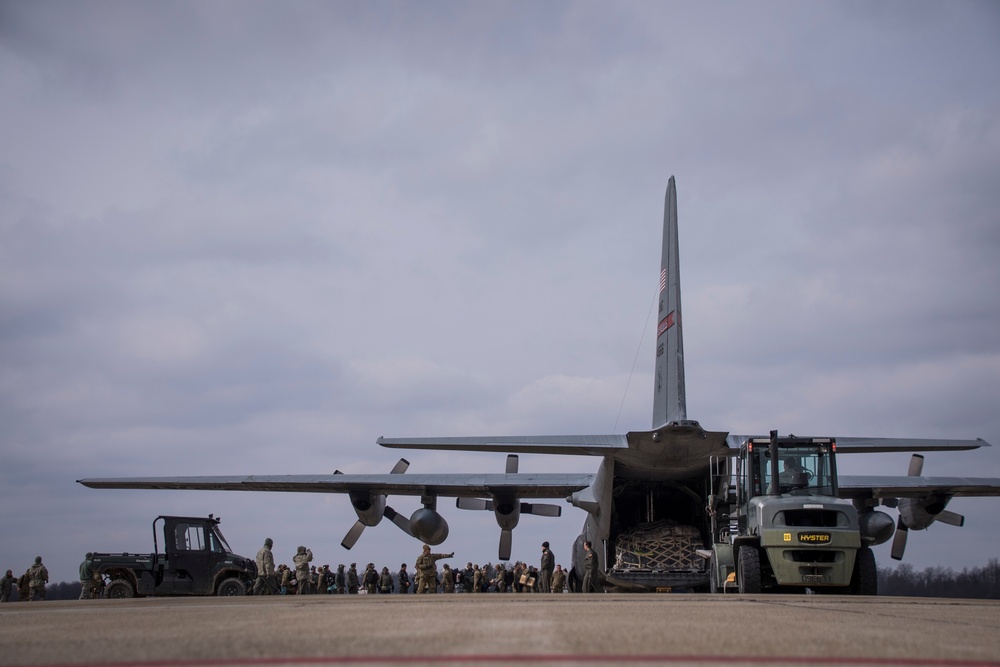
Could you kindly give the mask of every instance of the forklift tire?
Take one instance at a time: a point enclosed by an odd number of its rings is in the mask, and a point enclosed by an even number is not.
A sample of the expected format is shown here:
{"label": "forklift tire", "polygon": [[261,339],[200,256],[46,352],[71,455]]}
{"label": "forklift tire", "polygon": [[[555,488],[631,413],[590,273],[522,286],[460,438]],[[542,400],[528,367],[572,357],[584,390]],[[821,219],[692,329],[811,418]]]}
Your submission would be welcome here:
{"label": "forklift tire", "polygon": [[876,562],[875,557],[870,547],[860,547],[856,554],[854,570],[849,590],[850,594],[858,595],[873,596],[877,595],[878,581]]}
{"label": "forklift tire", "polygon": [[135,597],[135,592],[130,582],[123,579],[118,579],[111,582],[106,586],[104,594],[107,599],[123,599]]}
{"label": "forklift tire", "polygon": [[234,577],[223,580],[219,585],[217,591],[217,596],[242,596],[246,595],[246,587],[240,579]]}
{"label": "forklift tire", "polygon": [[760,552],[754,545],[744,545],[739,547],[737,560],[738,576],[738,589],[741,594],[758,594],[762,592],[761,577]]}

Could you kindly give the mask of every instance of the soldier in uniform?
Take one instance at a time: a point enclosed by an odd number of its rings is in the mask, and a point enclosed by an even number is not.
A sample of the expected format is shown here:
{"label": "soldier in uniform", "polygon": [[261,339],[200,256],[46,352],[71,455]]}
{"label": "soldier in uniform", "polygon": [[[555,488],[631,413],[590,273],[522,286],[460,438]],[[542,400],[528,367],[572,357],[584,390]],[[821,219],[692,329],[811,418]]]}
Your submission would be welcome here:
{"label": "soldier in uniform", "polygon": [[443,593],[455,593],[455,583],[454,572],[448,564],[444,564],[441,579]]}
{"label": "soldier in uniform", "polygon": [[538,591],[542,593],[547,593],[551,592],[551,583],[555,561],[553,553],[549,550],[549,541],[542,542],[542,553],[539,571]]}
{"label": "soldier in uniform", "polygon": [[297,553],[293,558],[293,562],[295,566],[295,576],[298,594],[307,594],[312,592],[311,587],[309,563],[313,560],[313,555],[311,551],[304,546],[298,546]]}
{"label": "soldier in uniform", "polygon": [[44,601],[46,592],[45,587],[49,579],[47,568],[43,565],[41,556],[36,556],[34,564],[28,569],[30,594],[30,600],[40,600]]}
{"label": "soldier in uniform", "polygon": [[404,594],[408,593],[411,584],[409,576],[406,569],[406,564],[402,562],[401,568],[397,575],[399,581],[400,593]]}
{"label": "soldier in uniform", "polygon": [[316,569],[316,592],[319,594],[326,594],[328,591],[328,582],[329,574],[328,565],[325,564]]}
{"label": "soldier in uniform", "polygon": [[583,593],[589,593],[594,592],[603,593],[604,591],[600,581],[599,562],[596,554],[592,549],[591,541],[584,541],[585,559],[585,571],[583,579]]}
{"label": "soldier in uniform", "polygon": [[379,593],[384,594],[391,594],[395,588],[393,578],[387,567],[383,566],[379,580]]}
{"label": "soldier in uniform", "polygon": [[379,575],[373,563],[369,563],[366,568],[363,578],[366,594],[372,595],[376,594],[379,582]]}
{"label": "soldier in uniform", "polygon": [[256,557],[257,576],[253,588],[253,595],[269,595],[277,592],[277,584],[275,580],[275,568],[272,551],[273,542],[271,538],[266,538],[262,548],[257,552]]}
{"label": "soldier in uniform", "polygon": [[335,577],[336,593],[339,594],[347,594],[347,579],[344,564],[339,564]]}
{"label": "soldier in uniform", "polygon": [[11,570],[7,570],[5,575],[0,580],[0,603],[9,602],[15,582]]}
{"label": "soldier in uniform", "polygon": [[93,554],[88,552],[79,567],[79,575],[81,587],[81,591],[79,599],[83,600],[88,599],[93,599],[94,585],[94,574],[91,568],[91,561]]}
{"label": "soldier in uniform", "polygon": [[473,564],[469,562],[462,575],[462,584],[464,592],[469,593],[473,592],[474,576]]}
{"label": "soldier in uniform", "polygon": [[495,577],[493,582],[496,588],[496,592],[501,593],[506,592],[506,580],[505,582],[506,574],[505,569],[502,563],[497,565]]}
{"label": "soldier in uniform", "polygon": [[551,592],[556,593],[563,593],[564,591],[566,580],[566,574],[561,565],[557,565],[553,573],[551,584]]}
{"label": "soldier in uniform", "polygon": [[472,593],[480,593],[482,589],[483,572],[479,565],[475,564],[473,571],[473,584]]}
{"label": "soldier in uniform", "polygon": [[441,554],[431,553],[430,546],[425,544],[423,547],[422,554],[417,559],[415,568],[418,574],[417,588],[416,593],[420,594],[427,593],[436,593],[437,585],[437,577],[436,562],[441,559],[454,557],[454,552],[447,554]]}
{"label": "soldier in uniform", "polygon": [[359,586],[359,579],[356,567],[356,563],[352,563],[347,574],[347,589],[348,593],[354,595],[358,594]]}
{"label": "soldier in uniform", "polygon": [[18,601],[29,601],[30,595],[30,570],[26,570],[24,574],[19,577],[17,581]]}
{"label": "soldier in uniform", "polygon": [[292,570],[282,563],[279,568],[281,572],[280,587],[280,593],[284,595],[289,593],[290,589],[292,588],[293,576]]}

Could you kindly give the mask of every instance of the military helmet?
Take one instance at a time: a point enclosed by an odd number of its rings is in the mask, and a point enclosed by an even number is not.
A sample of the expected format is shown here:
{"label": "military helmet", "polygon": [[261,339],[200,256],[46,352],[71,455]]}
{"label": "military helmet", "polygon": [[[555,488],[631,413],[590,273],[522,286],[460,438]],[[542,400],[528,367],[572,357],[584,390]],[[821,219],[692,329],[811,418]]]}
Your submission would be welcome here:
{"label": "military helmet", "polygon": [[271,538],[269,538],[269,537],[265,539],[264,544],[266,547],[270,548],[273,546],[273,542]]}
{"label": "military helmet", "polygon": [[88,560],[93,558],[93,554],[92,552],[88,552],[86,555],[86,559],[88,559]]}
{"label": "military helmet", "polygon": [[42,562],[42,557],[40,556],[36,556],[35,559],[35,564],[41,564]]}
{"label": "military helmet", "polygon": [[298,546],[297,549],[297,553],[302,554],[306,552],[306,547],[304,546]]}

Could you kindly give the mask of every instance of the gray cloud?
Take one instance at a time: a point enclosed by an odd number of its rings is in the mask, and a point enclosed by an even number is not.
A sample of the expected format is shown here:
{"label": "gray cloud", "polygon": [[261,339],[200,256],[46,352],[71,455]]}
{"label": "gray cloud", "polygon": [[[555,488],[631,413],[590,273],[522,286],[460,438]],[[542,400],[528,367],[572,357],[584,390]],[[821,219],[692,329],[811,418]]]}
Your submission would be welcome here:
{"label": "gray cloud", "polygon": [[[387,471],[398,454],[375,446],[377,436],[618,432],[649,428],[652,347],[647,315],[656,285],[663,190],[671,173],[678,179],[689,415],[713,429],[855,435],[983,437],[1000,447],[997,283],[999,123],[999,13],[991,3],[765,4],[529,3],[504,4],[31,2],[0,5],[0,341],[0,528],[19,539],[4,542],[1,568],[24,568],[41,552],[57,579],[70,580],[87,549],[147,549],[149,524],[158,513],[217,513],[235,548],[251,554],[268,531],[282,550],[307,542],[325,563],[412,560],[415,544],[389,526],[369,530],[352,553],[338,547],[353,518],[345,498],[305,495],[92,491],[73,483],[86,476]],[[906,555],[914,565],[980,565],[995,548],[991,498],[954,501],[972,529],[934,526]],[[558,522],[528,516],[515,534],[515,558],[535,559],[535,544],[549,538],[563,559],[584,517],[570,507]],[[496,526],[490,516],[452,510],[450,543],[464,560],[487,561],[495,555]],[[1000,459],[992,450],[927,458],[934,473],[1000,477]],[[407,453],[417,471],[503,470],[503,456]],[[592,470],[594,461],[523,457],[521,470]],[[857,460],[858,471],[904,472],[906,457]]]}

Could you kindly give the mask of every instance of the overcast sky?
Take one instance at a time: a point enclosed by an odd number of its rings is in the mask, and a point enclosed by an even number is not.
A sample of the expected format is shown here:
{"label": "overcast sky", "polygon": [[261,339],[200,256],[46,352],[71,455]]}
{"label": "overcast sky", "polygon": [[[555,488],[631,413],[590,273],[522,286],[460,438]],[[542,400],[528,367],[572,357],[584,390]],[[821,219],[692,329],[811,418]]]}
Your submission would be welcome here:
{"label": "overcast sky", "polygon": [[[387,472],[402,453],[414,472],[503,472],[504,455],[403,452],[377,447],[377,436],[622,433],[651,427],[653,346],[649,311],[657,288],[663,197],[668,177],[677,176],[689,415],[714,431],[811,435],[984,438],[994,448],[928,456],[924,474],[1000,477],[1000,10],[994,2],[64,2],[1,0],[0,5],[0,537],[0,568],[22,572],[42,554],[55,581],[73,581],[86,550],[151,550],[150,522],[159,514],[217,514],[234,549],[250,557],[270,535],[278,562],[289,562],[297,544],[311,546],[319,563],[413,564],[421,545],[387,523],[368,530],[350,553],[338,545],[356,518],[345,495],[89,490],[74,483],[83,477]],[[965,529],[942,525],[910,534],[907,561],[915,566],[975,567],[998,555],[1000,498],[956,499],[949,508],[968,516]],[[525,516],[514,533],[514,558],[537,562],[543,538],[565,566],[585,515],[566,504],[562,519]],[[442,499],[457,563],[495,561],[499,531],[491,513],[462,512]],[[841,458],[847,472],[905,474],[909,455]],[[597,460],[522,456],[521,471],[594,472]],[[407,514],[419,505],[409,497],[389,503]],[[885,544],[875,550],[880,565],[892,565]]]}

